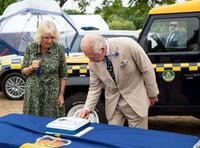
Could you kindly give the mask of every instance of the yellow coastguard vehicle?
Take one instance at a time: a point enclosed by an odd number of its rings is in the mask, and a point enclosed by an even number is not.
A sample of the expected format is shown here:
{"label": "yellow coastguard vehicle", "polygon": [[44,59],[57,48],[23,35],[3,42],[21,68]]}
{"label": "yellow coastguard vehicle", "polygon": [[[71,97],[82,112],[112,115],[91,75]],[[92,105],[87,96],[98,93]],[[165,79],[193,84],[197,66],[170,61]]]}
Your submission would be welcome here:
{"label": "yellow coastguard vehicle", "polygon": [[[200,95],[199,91],[200,79],[200,34],[199,30],[200,26],[200,0],[194,0],[186,2],[174,4],[160,7],[156,7],[150,10],[142,31],[139,36],[138,40],[139,44],[143,47],[146,53],[152,61],[156,76],[160,92],[159,96],[159,101],[154,106],[150,108],[150,115],[192,115],[196,117],[200,117]],[[77,92],[67,97],[67,111],[68,115],[76,115],[79,109],[82,108],[86,97],[88,86],[88,82],[84,87],[77,84]],[[103,105],[104,95],[102,94],[100,102],[97,106],[95,110],[91,115],[92,119],[98,122],[106,122],[103,117],[105,117]],[[80,80],[83,75],[84,74],[80,74]],[[84,71],[80,69],[79,72]],[[168,35],[172,32],[170,36]]]}
{"label": "yellow coastguard vehicle", "polygon": [[[150,114],[157,114],[188,115],[193,115],[199,117],[200,115],[200,95],[199,91],[200,79],[200,36],[199,32],[200,26],[200,0],[194,0],[186,2],[166,6],[154,8],[151,10],[141,33],[138,40],[139,43],[144,49],[151,60],[155,69],[158,85],[160,90],[159,101],[154,107],[150,109]],[[173,36],[171,39],[167,39],[170,31],[172,32]]]}
{"label": "yellow coastguard vehicle", "polygon": [[[199,91],[200,79],[200,34],[199,30],[200,26],[200,0],[194,0],[186,2],[174,4],[160,7],[156,7],[150,10],[142,31],[139,36],[138,40],[139,44],[143,47],[146,53],[152,61],[156,76],[160,92],[159,96],[159,100],[150,110],[149,115],[191,115],[196,117],[200,117],[200,95]],[[73,95],[67,97],[67,111],[68,115],[76,115],[79,109],[82,108],[87,94],[88,84],[85,87],[77,88],[78,92]],[[103,105],[96,107],[95,113],[94,111],[91,115],[95,121],[105,122],[104,115]],[[170,45],[166,40],[170,31],[173,32],[170,41]],[[100,100],[103,104],[104,97],[103,93]]]}

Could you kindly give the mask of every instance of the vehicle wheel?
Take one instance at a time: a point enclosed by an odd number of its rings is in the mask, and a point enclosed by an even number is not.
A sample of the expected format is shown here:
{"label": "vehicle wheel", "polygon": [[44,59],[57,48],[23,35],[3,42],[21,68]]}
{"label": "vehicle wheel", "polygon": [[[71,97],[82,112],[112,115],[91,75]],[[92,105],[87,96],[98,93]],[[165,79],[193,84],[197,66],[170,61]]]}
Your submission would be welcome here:
{"label": "vehicle wheel", "polygon": [[25,90],[25,79],[24,79],[22,74],[21,73],[13,72],[15,73],[10,73],[5,76],[2,81],[2,84],[1,85],[3,94],[9,99],[16,100],[23,99],[23,97]]}
{"label": "vehicle wheel", "polygon": [[[74,94],[68,97],[67,98],[65,102],[67,103],[65,103],[66,109],[66,115],[69,116],[75,116],[77,117],[79,112],[83,109],[84,105],[87,95],[87,93],[85,92],[81,92]],[[105,114],[105,109],[104,104],[102,100],[99,100],[99,102],[96,107],[94,111],[91,112],[89,118],[90,122],[95,123],[107,123],[106,117]]]}

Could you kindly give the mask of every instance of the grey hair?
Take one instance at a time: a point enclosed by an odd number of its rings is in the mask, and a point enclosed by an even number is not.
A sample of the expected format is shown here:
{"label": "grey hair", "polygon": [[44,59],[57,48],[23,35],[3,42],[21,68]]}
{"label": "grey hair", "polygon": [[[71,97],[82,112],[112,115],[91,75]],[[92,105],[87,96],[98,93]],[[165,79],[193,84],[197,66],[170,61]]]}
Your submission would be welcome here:
{"label": "grey hair", "polygon": [[34,38],[37,43],[40,44],[41,44],[41,40],[44,35],[48,35],[50,34],[53,38],[54,36],[54,41],[57,41],[60,37],[60,33],[58,31],[56,26],[53,21],[49,20],[45,20],[41,22],[38,27],[36,31],[35,38]]}
{"label": "grey hair", "polygon": [[106,46],[106,41],[104,37],[100,35],[96,35],[95,37],[95,41],[93,47],[94,53],[100,53],[102,50],[102,48],[105,44]]}

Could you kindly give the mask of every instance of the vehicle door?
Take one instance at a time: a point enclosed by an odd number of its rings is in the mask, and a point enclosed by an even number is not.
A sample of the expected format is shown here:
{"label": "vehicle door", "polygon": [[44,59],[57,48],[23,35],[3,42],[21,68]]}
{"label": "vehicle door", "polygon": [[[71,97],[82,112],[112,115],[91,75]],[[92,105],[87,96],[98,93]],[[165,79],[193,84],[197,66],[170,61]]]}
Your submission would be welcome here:
{"label": "vehicle door", "polygon": [[[200,91],[199,87],[200,83],[200,52],[199,29],[200,25],[199,18],[197,13],[190,13],[188,14],[177,14],[157,15],[149,17],[145,26],[143,30],[140,35],[139,42],[146,52],[151,60],[155,69],[158,84],[160,92],[159,97],[159,102],[152,108],[157,112],[180,112],[200,111]],[[178,36],[173,40],[174,47],[167,47],[167,46],[163,39],[166,34],[169,30],[170,22],[179,21],[179,30],[181,33],[181,39],[178,39]]]}

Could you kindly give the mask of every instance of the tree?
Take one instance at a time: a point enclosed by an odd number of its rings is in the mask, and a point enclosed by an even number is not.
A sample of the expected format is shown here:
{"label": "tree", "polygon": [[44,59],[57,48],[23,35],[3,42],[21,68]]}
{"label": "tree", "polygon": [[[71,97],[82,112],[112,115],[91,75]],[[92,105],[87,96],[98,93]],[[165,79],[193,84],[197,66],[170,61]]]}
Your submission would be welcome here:
{"label": "tree", "polygon": [[113,18],[112,21],[107,22],[110,29],[117,30],[135,30],[136,28],[132,21],[127,20],[123,18],[116,16],[118,15],[113,15],[112,18]]}
{"label": "tree", "polygon": [[66,2],[68,1],[66,0],[55,0],[59,2],[60,7],[62,7],[65,3]]}
{"label": "tree", "polygon": [[[86,7],[90,5],[90,1],[91,2],[96,0],[74,0],[74,2],[77,2],[79,7],[81,11],[81,13],[84,13],[86,11]],[[65,3],[66,2],[68,1],[66,0],[56,0],[60,3],[59,4],[61,8]]]}
{"label": "tree", "polygon": [[[143,27],[144,22],[150,9],[157,5],[171,4],[176,2],[174,1],[176,0],[164,0],[160,1],[156,0],[129,0],[128,5],[128,7],[124,7],[122,4],[122,0],[105,0],[102,2],[101,9],[100,7],[96,8],[95,14],[101,14],[102,16],[109,25],[112,21],[118,22],[119,28],[121,28],[124,24],[125,21],[129,21],[133,23],[130,24],[132,25],[136,28],[134,29],[139,29]],[[114,14],[119,17],[113,17],[113,13]],[[126,29],[127,29],[127,27],[123,28]],[[116,19],[118,20],[113,20]],[[121,26],[120,24],[121,21]]]}
{"label": "tree", "polygon": [[78,14],[76,15],[81,14],[86,14],[84,13],[76,10],[70,9],[69,10],[65,10],[63,11],[67,14],[71,14],[75,15]]}
{"label": "tree", "polygon": [[[157,0],[129,0],[128,2],[128,6],[124,7],[122,3],[122,0],[103,0],[102,4],[98,7],[96,9],[94,13],[96,14],[100,14],[105,20],[109,25],[110,29],[129,29],[127,28],[136,29],[141,29],[143,26],[145,20],[150,9],[155,6],[158,5],[170,4],[175,3],[175,0],[161,0],[163,1]],[[86,13],[86,7],[90,5],[90,1],[91,2],[96,0],[74,0],[74,2],[77,2],[79,7],[81,11],[80,14],[82,14]],[[77,10],[76,13],[70,12],[68,9],[67,13],[70,14],[77,14]],[[62,0],[60,1],[65,1],[66,3],[66,0]],[[126,25],[130,25],[129,27]]]}
{"label": "tree", "polygon": [[0,14],[2,15],[5,9],[11,4],[17,1],[15,0],[0,0]]}

